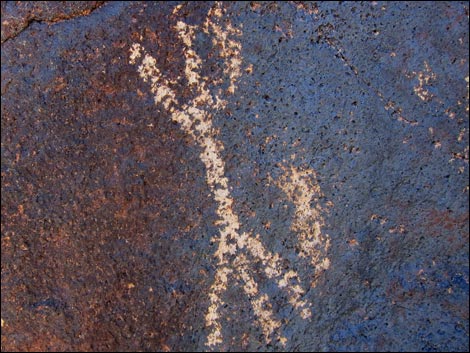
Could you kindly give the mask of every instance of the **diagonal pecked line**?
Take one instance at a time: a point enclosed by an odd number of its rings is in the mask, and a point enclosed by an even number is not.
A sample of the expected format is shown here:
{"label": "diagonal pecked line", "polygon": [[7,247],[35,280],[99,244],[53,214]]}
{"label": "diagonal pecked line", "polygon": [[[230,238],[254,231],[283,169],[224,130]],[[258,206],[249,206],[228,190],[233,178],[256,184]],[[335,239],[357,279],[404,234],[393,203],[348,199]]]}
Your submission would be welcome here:
{"label": "diagonal pecked line", "polygon": [[301,169],[291,166],[290,168],[282,167],[284,174],[274,183],[286,194],[288,198],[295,206],[295,215],[291,227],[298,235],[300,250],[299,257],[310,258],[310,262],[317,270],[326,270],[329,266],[329,260],[324,254],[328,249],[330,245],[329,236],[323,233],[321,228],[324,226],[324,220],[321,214],[322,210],[318,204],[314,207],[310,207],[312,203],[317,203],[318,198],[322,196],[320,188],[316,181],[316,175],[315,171],[308,169]]}
{"label": "diagonal pecked line", "polygon": [[[214,138],[215,131],[212,125],[212,115],[197,106],[225,106],[227,102],[216,94],[212,95],[207,87],[207,78],[201,77],[199,71],[202,61],[192,47],[196,27],[188,25],[182,21],[178,21],[175,27],[185,47],[185,74],[189,84],[198,95],[188,104],[178,104],[175,92],[169,87],[169,83],[156,66],[156,60],[144,50],[140,44],[135,43],[130,50],[130,63],[135,64],[142,56],[142,63],[138,67],[139,74],[144,81],[149,83],[155,99],[155,104],[160,104],[172,114],[172,120],[179,123],[182,130],[193,138],[201,148],[200,158],[206,168],[206,182],[213,193],[217,206],[219,237],[215,240],[218,244],[215,256],[219,262],[209,296],[210,304],[206,316],[206,326],[211,328],[205,345],[212,347],[222,343],[222,338],[219,308],[224,304],[221,298],[228,285],[228,277],[232,275],[243,283],[243,289],[250,300],[253,310],[267,342],[270,342],[273,335],[284,345],[287,340],[277,332],[281,325],[274,317],[268,295],[259,293],[258,286],[251,275],[248,258],[241,252],[248,250],[251,257],[261,261],[266,275],[275,280],[278,287],[287,291],[289,295],[289,302],[301,315],[305,319],[311,316],[310,304],[301,299],[306,292],[300,285],[291,285],[291,280],[301,284],[299,275],[293,270],[284,273],[281,269],[282,258],[278,254],[270,253],[264,246],[258,236],[245,233],[240,234],[240,223],[238,217],[232,210],[233,201],[228,186],[228,180],[225,176],[225,164],[220,153],[223,149],[222,143]],[[226,59],[224,73],[228,75],[230,82],[228,93],[233,93],[236,81],[241,74],[241,44],[229,38],[240,33],[227,23],[227,31],[207,19],[202,30],[211,31],[215,37],[213,44],[222,51],[221,57]],[[217,4],[209,13],[219,19],[223,14]],[[231,260],[229,255],[237,255],[236,260]]]}
{"label": "diagonal pecked line", "polygon": [[[318,38],[317,43],[323,43],[329,46],[335,53],[335,57],[339,59],[348,67],[363,86],[377,96],[383,104],[385,110],[387,111],[391,110],[391,116],[401,122],[414,126],[419,125],[418,121],[409,119],[404,116],[402,107],[398,104],[385,96],[381,90],[373,85],[371,81],[359,74],[360,70],[355,66],[350,58],[346,55],[340,40],[337,38],[330,35],[335,29],[334,25],[330,23],[319,24],[316,30],[319,35]],[[296,8],[306,13],[312,17],[319,12],[318,6],[314,3],[312,11],[300,1],[300,3],[292,2]]]}
{"label": "diagonal pecked line", "polygon": [[[277,254],[274,255],[266,249],[260,241],[258,236],[254,237],[245,233],[239,235],[237,232],[240,227],[238,217],[231,210],[233,201],[227,188],[215,190],[215,197],[218,202],[227,207],[227,215],[222,217],[222,223],[226,228],[221,230],[221,236],[223,247],[220,247],[216,253],[221,261],[225,254],[232,254],[238,250],[247,248],[252,256],[256,259],[261,260],[264,266],[263,270],[269,278],[275,278],[279,288],[284,288],[289,294],[291,304],[300,311],[302,318],[307,318],[311,316],[311,312],[308,303],[300,298],[306,293],[299,285],[294,285],[290,284],[290,280],[294,279],[297,283],[301,283],[298,275],[294,270],[284,274],[281,269],[282,258]],[[191,72],[189,77],[195,76],[192,71],[198,67],[200,60],[188,46],[185,51],[187,58],[186,72]],[[177,27],[184,43],[187,45],[191,43],[191,38],[194,34],[194,27],[185,25],[183,22],[178,22]],[[218,178],[223,181],[224,187],[227,183],[227,179],[224,176],[224,164],[218,152],[216,158],[209,158],[205,161],[209,176],[211,172],[211,160],[220,159],[219,163],[222,168],[216,173]],[[204,85],[198,88],[202,97],[208,97],[206,103],[211,103],[209,93]],[[237,248],[229,247],[225,247],[226,239],[236,241]],[[218,40],[227,40],[227,34],[218,34]],[[231,63],[238,67],[241,59],[231,60]],[[211,146],[214,144],[207,138],[203,146]],[[259,312],[259,306],[253,309],[261,316],[267,316],[263,313]],[[220,27],[215,27],[215,32],[224,33]],[[202,115],[198,111],[197,115],[200,121],[204,121]],[[228,47],[240,49],[240,46],[229,45]],[[225,44],[219,44],[223,51],[226,47]],[[230,76],[231,81],[231,85],[234,85],[233,76]],[[203,162],[207,155],[202,155]],[[235,55],[231,49],[230,56]],[[202,129],[201,134],[208,132]],[[208,184],[212,178],[208,177]],[[235,72],[241,72],[238,68]],[[201,122],[196,128],[199,126],[203,125]],[[231,222],[225,221],[229,218]],[[215,152],[212,157],[216,156]]]}
{"label": "diagonal pecked line", "polygon": [[[211,136],[213,132],[211,114],[191,106],[185,109],[190,113],[194,121],[198,121],[194,128],[189,127],[187,133],[204,137],[196,139],[204,150],[200,157],[206,167],[206,180],[209,186],[214,193],[217,204],[217,213],[220,218],[219,225],[223,225],[219,230],[220,235],[216,256],[219,260],[219,266],[228,262],[227,255],[234,255],[249,244],[246,240],[249,236],[244,237],[239,234],[240,225],[238,217],[232,210],[233,201],[228,188],[228,181],[225,175],[225,164],[220,154],[223,146]],[[270,343],[270,337],[276,328],[280,327],[280,323],[273,319],[274,315],[266,303],[270,298],[265,294],[261,296],[258,292],[257,284],[248,273],[244,254],[238,254],[237,261],[232,263],[237,275],[244,283],[243,288],[246,294],[252,298],[251,303],[258,322],[262,329],[266,340]],[[194,28],[179,20],[176,27],[182,40],[186,47],[185,53],[186,63],[185,72],[190,85],[200,82],[199,72],[194,71],[199,67],[201,60],[192,49],[192,39],[194,35]],[[213,294],[210,298],[211,303],[209,310],[210,316],[206,315],[206,325],[213,328],[206,344],[210,346],[221,343],[222,339],[219,329],[218,312],[222,302],[219,296]],[[208,104],[213,104],[212,97],[204,84],[196,87],[202,102]],[[235,241],[235,244],[228,244],[227,240]],[[218,272],[215,277],[220,277]]]}

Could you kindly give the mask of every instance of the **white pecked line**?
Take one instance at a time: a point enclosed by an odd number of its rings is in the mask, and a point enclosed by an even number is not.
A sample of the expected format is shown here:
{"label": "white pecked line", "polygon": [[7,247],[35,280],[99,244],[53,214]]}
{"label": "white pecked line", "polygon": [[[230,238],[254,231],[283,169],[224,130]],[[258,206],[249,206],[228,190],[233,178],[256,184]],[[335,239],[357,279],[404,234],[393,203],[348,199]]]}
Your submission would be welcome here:
{"label": "white pecked line", "polygon": [[[232,211],[233,201],[225,174],[225,164],[221,155],[223,144],[215,138],[216,132],[212,124],[212,114],[207,110],[198,107],[207,106],[216,109],[226,106],[227,101],[221,97],[221,89],[212,95],[207,86],[208,78],[200,75],[202,60],[194,50],[192,44],[195,34],[196,26],[191,26],[182,21],[178,21],[175,28],[184,46],[185,68],[184,72],[189,85],[198,95],[188,104],[179,104],[169,82],[158,69],[156,59],[147,53],[139,43],[134,43],[130,49],[129,63],[134,64],[141,59],[138,71],[141,78],[150,85],[156,104],[160,104],[171,113],[172,120],[178,123],[183,131],[192,137],[202,150],[199,156],[206,168],[206,181],[214,196],[217,206],[219,236],[213,240],[218,244],[215,253],[218,264],[209,295],[210,304],[205,317],[206,325],[210,330],[206,342],[207,347],[213,347],[223,343],[220,309],[224,304],[222,297],[227,288],[229,276],[233,276],[243,283],[243,289],[250,301],[259,324],[268,344],[275,337],[283,346],[287,341],[279,331],[281,324],[274,316],[268,295],[259,291],[258,286],[250,272],[250,262],[242,251],[246,248],[251,256],[262,263],[265,274],[270,278],[275,280],[279,288],[286,290],[289,295],[289,303],[298,310],[303,319],[311,317],[310,304],[302,298],[306,291],[298,284],[290,284],[291,280],[300,284],[299,274],[292,270],[284,273],[281,268],[282,259],[279,254],[273,254],[265,248],[258,236],[240,232],[240,224],[238,216]],[[210,10],[202,28],[203,32],[213,35],[213,46],[219,49],[219,56],[225,59],[224,73],[229,79],[228,93],[234,93],[237,79],[241,76],[241,43],[231,38],[241,34],[240,30],[236,29],[226,22],[224,28],[212,20],[218,21],[222,16],[220,2]],[[313,196],[305,190],[300,203],[296,203],[292,195],[295,190],[309,187],[301,177],[290,186],[286,179],[281,181],[279,185],[292,199],[298,210],[292,230],[300,232],[299,239],[303,251],[302,255],[314,257],[314,250],[318,244],[318,230],[313,230],[313,239],[307,234],[310,229],[304,229],[302,223],[306,217],[317,216],[302,203]],[[234,261],[230,255],[236,255]],[[178,5],[174,11],[179,11]]]}

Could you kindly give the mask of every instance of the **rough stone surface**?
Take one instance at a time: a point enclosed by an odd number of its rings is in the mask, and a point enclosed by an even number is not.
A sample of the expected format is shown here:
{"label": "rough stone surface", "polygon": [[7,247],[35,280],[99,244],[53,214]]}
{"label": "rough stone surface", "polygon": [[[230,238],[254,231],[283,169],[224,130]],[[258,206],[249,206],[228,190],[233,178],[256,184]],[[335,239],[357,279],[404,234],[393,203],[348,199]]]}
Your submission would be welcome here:
{"label": "rough stone surface", "polygon": [[[1,287],[2,351],[203,351],[207,350],[254,351],[469,351],[469,118],[469,6],[468,2],[225,2],[221,4],[210,2],[76,2],[2,2],[1,93],[1,224],[2,270]],[[240,246],[220,262],[216,255],[223,229],[221,201],[214,196],[223,186],[211,184],[209,164],[201,141],[214,141],[233,203],[226,207],[237,219],[238,228],[231,235],[238,239],[245,234],[261,243],[266,253],[277,254],[279,278],[268,275],[266,261]],[[144,55],[131,60],[137,42],[154,61],[176,98],[155,98],[164,81],[144,82]],[[191,111],[189,107],[203,111],[211,127],[203,140],[187,134],[204,124],[197,120],[185,130],[174,113]],[[234,272],[220,293],[212,289],[222,264]],[[216,293],[222,302],[216,319],[210,321],[207,313]],[[218,105],[198,98],[206,89],[225,103]],[[226,39],[205,28],[213,23],[225,30]],[[217,327],[222,339],[215,346],[207,343]],[[188,60],[196,54],[200,61],[188,75]],[[311,315],[305,315],[295,305],[302,300]],[[258,286],[250,296],[248,274]],[[298,276],[282,284],[282,277],[295,272]],[[260,320],[260,311],[272,313],[271,319]],[[315,240],[314,251],[307,252],[308,239]],[[269,321],[280,323],[268,331]]]}

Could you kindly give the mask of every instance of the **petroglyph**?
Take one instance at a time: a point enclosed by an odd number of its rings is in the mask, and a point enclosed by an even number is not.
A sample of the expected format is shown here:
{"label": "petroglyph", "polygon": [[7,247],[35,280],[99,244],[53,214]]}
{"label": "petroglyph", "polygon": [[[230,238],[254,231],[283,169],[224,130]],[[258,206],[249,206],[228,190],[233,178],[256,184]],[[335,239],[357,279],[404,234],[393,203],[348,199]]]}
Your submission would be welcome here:
{"label": "petroglyph", "polygon": [[425,69],[417,73],[413,71],[413,74],[418,78],[418,84],[414,86],[414,92],[421,100],[425,101],[429,101],[435,96],[425,87],[429,85],[436,79],[436,75],[432,71],[428,63],[425,61],[424,63]]}
{"label": "petroglyph", "polygon": [[[267,344],[275,340],[284,346],[288,339],[282,336],[281,320],[277,319],[271,307],[271,298],[260,290],[253,276],[252,261],[261,262],[265,275],[288,294],[289,302],[303,319],[311,318],[311,304],[304,298],[306,291],[301,285],[302,281],[295,270],[283,271],[281,265],[283,260],[280,254],[271,252],[264,246],[260,235],[242,232],[239,218],[232,208],[234,203],[230,190],[229,181],[225,174],[225,163],[220,153],[224,148],[212,123],[214,117],[211,112],[227,105],[224,94],[233,94],[242,72],[241,44],[236,38],[242,35],[241,30],[235,28],[227,21],[220,21],[224,12],[220,2],[210,9],[201,28],[179,21],[173,26],[184,48],[183,52],[185,61],[184,73],[188,84],[197,95],[190,101],[185,103],[178,102],[177,93],[171,87],[171,83],[158,68],[156,59],[139,43],[134,43],[130,49],[129,63],[138,65],[138,72],[143,81],[149,83],[156,105],[160,105],[171,114],[172,120],[178,123],[181,129],[195,141],[201,150],[199,157],[206,169],[206,182],[212,192],[217,205],[219,236],[212,240],[218,245],[214,255],[217,262],[217,269],[209,293],[209,306],[205,316],[206,326],[209,331],[206,342],[207,347],[214,349],[223,342],[220,308],[225,304],[223,297],[232,277],[241,286],[252,306],[258,324],[263,332]],[[297,234],[301,252],[300,257],[309,258],[311,264],[320,269],[328,269],[329,261],[325,254],[329,246],[328,238],[321,235],[321,208],[309,206],[320,192],[320,188],[309,179],[313,171],[300,172],[291,166],[288,175],[275,182],[286,194],[297,210],[291,230]],[[223,73],[228,79],[229,83],[225,93],[219,86],[223,78],[214,82],[209,90],[209,77],[201,77],[201,68],[203,61],[194,49],[193,41],[198,30],[213,36],[212,41],[213,47],[218,49],[220,58],[224,59]],[[179,4],[172,13],[176,13],[182,8]]]}
{"label": "petroglyph", "polygon": [[[288,168],[283,167],[284,175],[275,182],[286,194],[291,202],[296,206],[295,217],[290,228],[298,234],[300,249],[299,256],[310,259],[312,265],[316,267],[320,270],[326,270],[329,266],[329,261],[327,257],[322,257],[323,252],[327,251],[330,245],[328,236],[323,234],[321,230],[324,222],[322,218],[323,209],[319,206],[319,198],[322,196],[320,188],[316,182],[316,173],[309,169],[303,170],[292,166]],[[314,203],[314,207],[309,206]]]}

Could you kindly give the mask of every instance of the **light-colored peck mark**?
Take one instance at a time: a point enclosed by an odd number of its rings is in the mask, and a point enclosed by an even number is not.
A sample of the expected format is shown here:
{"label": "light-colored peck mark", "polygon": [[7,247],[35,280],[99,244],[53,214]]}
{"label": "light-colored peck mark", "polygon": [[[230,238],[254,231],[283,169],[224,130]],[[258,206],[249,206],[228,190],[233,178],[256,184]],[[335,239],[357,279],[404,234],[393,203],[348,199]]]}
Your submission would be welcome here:
{"label": "light-colored peck mark", "polygon": [[[143,81],[149,83],[156,105],[160,105],[171,114],[172,120],[178,123],[181,129],[197,143],[201,151],[199,157],[206,169],[206,181],[216,202],[218,219],[216,223],[220,235],[212,240],[218,245],[214,255],[218,265],[209,293],[209,306],[204,320],[209,331],[205,345],[214,350],[223,343],[221,316],[221,308],[225,305],[223,298],[231,277],[242,285],[243,291],[251,303],[256,319],[268,343],[274,339],[283,346],[288,341],[282,336],[281,321],[276,318],[271,308],[270,298],[266,293],[262,293],[252,274],[252,259],[263,264],[263,272],[288,294],[290,303],[305,320],[311,316],[311,304],[304,299],[305,291],[300,285],[301,281],[295,270],[284,272],[281,267],[282,257],[267,250],[259,236],[240,231],[241,227],[239,218],[232,209],[234,202],[230,192],[229,181],[225,175],[225,164],[220,153],[224,148],[212,124],[213,117],[211,113],[227,105],[226,95],[235,93],[236,83],[242,72],[241,44],[237,39],[242,33],[226,20],[222,21],[223,11],[221,3],[216,3],[200,28],[178,21],[174,27],[184,47],[185,77],[190,88],[195,92],[195,96],[191,101],[184,103],[178,102],[177,93],[171,88],[172,84],[157,67],[157,61],[138,43],[134,43],[130,49],[129,62],[138,66],[138,72]],[[320,223],[313,223],[315,228],[304,227],[302,223],[304,218],[310,220],[317,215],[316,211],[308,209],[309,203],[304,206],[303,201],[311,198],[311,191],[302,189],[312,187],[301,179],[291,188],[287,180],[281,180],[279,186],[290,196],[290,189],[301,189],[305,196],[296,205],[300,212],[294,223],[293,231],[298,233],[304,258],[309,256],[318,261],[315,249],[320,248]],[[223,71],[228,79],[228,87],[225,92],[217,86],[224,82],[224,78],[214,81],[209,90],[209,78],[201,76],[200,70],[203,62],[193,47],[193,42],[197,29],[213,37],[212,46],[218,49],[218,54],[225,62]],[[322,268],[327,268],[327,259],[323,258]],[[182,5],[175,7],[174,13],[178,12]]]}
{"label": "light-colored peck mark", "polygon": [[423,101],[428,102],[432,100],[435,96],[427,89],[436,79],[436,74],[432,70],[430,66],[427,61],[424,61],[424,70],[417,72],[413,71],[413,72],[407,76],[411,78],[416,77],[419,83],[413,87],[414,93]]}

